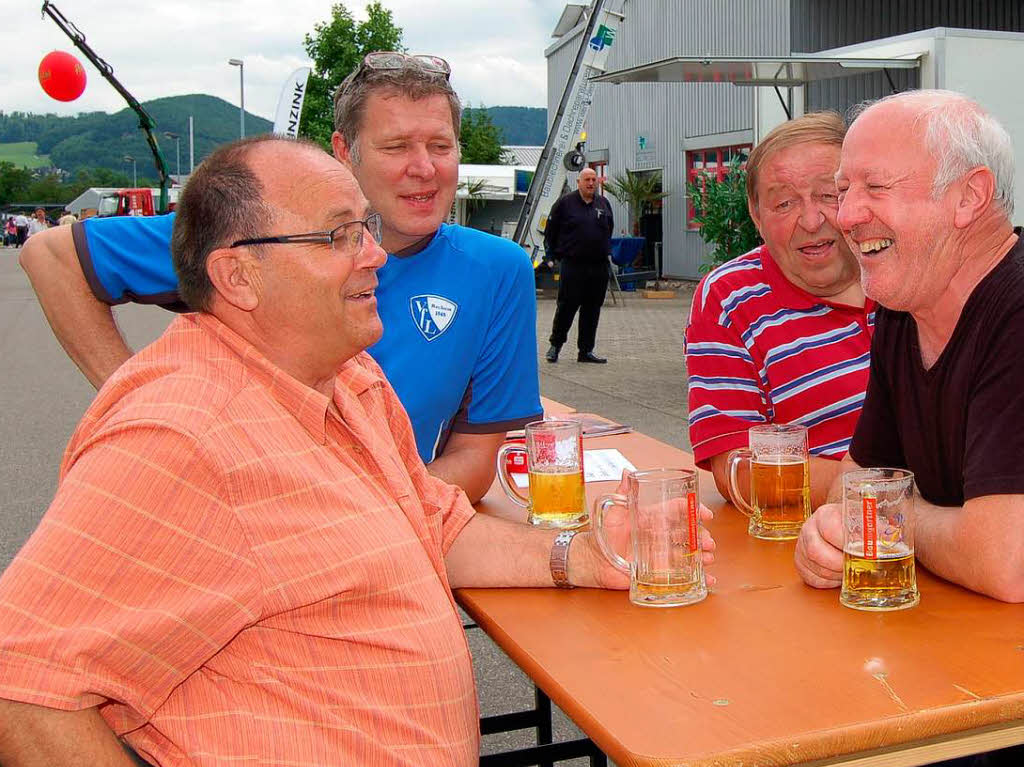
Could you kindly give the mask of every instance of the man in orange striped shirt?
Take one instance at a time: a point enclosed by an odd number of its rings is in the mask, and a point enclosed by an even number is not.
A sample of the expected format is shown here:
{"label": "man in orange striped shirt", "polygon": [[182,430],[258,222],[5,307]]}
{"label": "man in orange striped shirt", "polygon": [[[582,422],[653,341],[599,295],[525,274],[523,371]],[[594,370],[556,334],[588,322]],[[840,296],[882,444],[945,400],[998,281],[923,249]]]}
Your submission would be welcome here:
{"label": "man in orange striped shirt", "polygon": [[[183,194],[173,240],[175,264],[189,303],[202,311],[178,317],[163,336],[119,369],[98,394],[68,446],[56,497],[41,524],[0,580],[0,764],[130,764],[118,736],[155,765],[471,765],[478,760],[478,714],[469,653],[450,591],[459,586],[552,586],[548,564],[555,534],[474,513],[462,491],[429,475],[419,458],[409,420],[376,363],[363,350],[381,335],[373,289],[386,253],[379,247],[380,225],[346,168],[312,145],[261,136],[221,148],[202,164]],[[627,584],[603,559],[587,532],[566,550],[569,580],[576,585],[622,588]]]}

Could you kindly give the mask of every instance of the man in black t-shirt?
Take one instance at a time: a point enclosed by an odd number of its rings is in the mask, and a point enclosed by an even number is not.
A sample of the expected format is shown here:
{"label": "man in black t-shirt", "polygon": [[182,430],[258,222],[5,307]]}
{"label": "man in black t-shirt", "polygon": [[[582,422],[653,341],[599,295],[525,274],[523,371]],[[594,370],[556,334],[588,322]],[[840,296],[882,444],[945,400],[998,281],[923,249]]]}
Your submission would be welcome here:
{"label": "man in black t-shirt", "polygon": [[597,176],[593,169],[587,168],[579,173],[576,191],[563,196],[552,207],[545,228],[545,247],[548,257],[561,260],[558,296],[549,349],[546,355],[548,362],[557,362],[560,349],[565,342],[577,311],[580,315],[578,330],[578,362],[604,363],[608,360],[593,354],[599,317],[609,278],[610,238],[615,226],[610,205],[603,196],[597,194]]}
{"label": "man in black t-shirt", "polygon": [[[837,181],[840,198],[838,221],[859,260],[865,293],[885,307],[877,313],[868,389],[846,466],[895,466],[913,470],[917,485],[915,543],[917,561],[935,573],[970,589],[1005,601],[1024,602],[1024,249],[1010,223],[1013,207],[1013,152],[1007,132],[976,103],[959,94],[942,91],[908,91],[871,105],[855,119],[844,141]],[[842,522],[839,504],[821,506],[803,527],[794,558],[804,582],[822,589],[842,584]]]}

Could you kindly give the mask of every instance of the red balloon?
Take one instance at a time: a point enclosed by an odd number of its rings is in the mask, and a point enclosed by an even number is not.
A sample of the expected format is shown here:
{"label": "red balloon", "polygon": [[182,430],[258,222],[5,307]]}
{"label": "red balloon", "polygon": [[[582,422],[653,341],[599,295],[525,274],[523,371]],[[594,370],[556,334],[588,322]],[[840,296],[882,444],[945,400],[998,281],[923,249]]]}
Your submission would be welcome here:
{"label": "red balloon", "polygon": [[86,84],[86,72],[76,57],[68,53],[56,50],[47,54],[42,60],[39,66],[38,75],[40,83],[44,91],[55,100],[67,102],[77,99],[84,91]]}

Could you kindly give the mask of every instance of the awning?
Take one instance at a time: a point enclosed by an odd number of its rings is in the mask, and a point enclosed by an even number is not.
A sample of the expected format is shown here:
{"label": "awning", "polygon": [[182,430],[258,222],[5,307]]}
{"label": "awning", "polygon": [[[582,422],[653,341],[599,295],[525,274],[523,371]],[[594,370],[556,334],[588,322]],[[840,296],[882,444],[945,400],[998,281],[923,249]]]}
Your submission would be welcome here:
{"label": "awning", "polygon": [[488,165],[460,164],[456,198],[461,199],[492,200],[513,200],[516,196],[525,194],[535,167],[527,165]]}
{"label": "awning", "polygon": [[608,73],[591,79],[597,82],[608,82],[616,84],[631,82],[663,82],[732,83],[739,86],[763,86],[794,87],[821,80],[852,76],[891,69],[915,69],[919,67],[922,54],[915,54],[909,57],[888,59],[880,58],[820,57],[810,55],[786,57],[747,57],[743,58],[684,56],[669,58]]}

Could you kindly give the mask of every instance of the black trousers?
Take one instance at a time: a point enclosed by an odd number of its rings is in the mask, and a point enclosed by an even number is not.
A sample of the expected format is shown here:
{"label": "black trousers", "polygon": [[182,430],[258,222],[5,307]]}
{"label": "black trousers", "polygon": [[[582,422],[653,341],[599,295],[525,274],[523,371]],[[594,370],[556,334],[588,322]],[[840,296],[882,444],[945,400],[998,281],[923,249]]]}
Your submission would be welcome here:
{"label": "black trousers", "polygon": [[562,261],[556,310],[550,340],[551,345],[560,347],[565,343],[577,311],[580,316],[579,321],[577,346],[580,353],[593,352],[601,307],[603,303],[609,279],[607,263],[581,263],[570,261]]}

